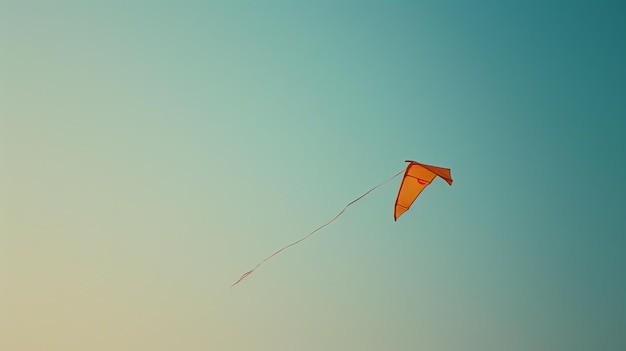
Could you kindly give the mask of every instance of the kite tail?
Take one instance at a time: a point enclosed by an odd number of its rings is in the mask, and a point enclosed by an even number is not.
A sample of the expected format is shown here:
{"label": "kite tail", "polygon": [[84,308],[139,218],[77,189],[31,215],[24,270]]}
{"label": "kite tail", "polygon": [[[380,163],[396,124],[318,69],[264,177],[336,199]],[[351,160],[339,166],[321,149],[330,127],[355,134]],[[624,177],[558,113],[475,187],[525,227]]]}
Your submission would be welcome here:
{"label": "kite tail", "polygon": [[257,264],[255,267],[241,275],[241,276],[236,282],[231,285],[231,288],[239,283],[248,276],[252,273],[260,266],[264,263],[284,250],[301,242],[305,240],[334,221],[340,216],[344,213],[347,208],[367,195],[374,190],[390,181],[404,172],[404,168],[403,170],[397,173],[391,177],[370,189],[366,192],[347,204],[340,212],[327,222],[298,240],[283,247],[278,250]]}

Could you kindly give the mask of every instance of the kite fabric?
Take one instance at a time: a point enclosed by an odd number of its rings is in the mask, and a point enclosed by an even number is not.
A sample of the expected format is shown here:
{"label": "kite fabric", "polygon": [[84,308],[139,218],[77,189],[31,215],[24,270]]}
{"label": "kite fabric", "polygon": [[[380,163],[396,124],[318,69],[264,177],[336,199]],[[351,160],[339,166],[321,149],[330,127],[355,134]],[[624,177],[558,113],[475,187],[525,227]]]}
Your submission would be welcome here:
{"label": "kite fabric", "polygon": [[395,222],[405,212],[409,209],[415,200],[426,186],[430,184],[435,177],[438,176],[445,180],[451,186],[453,181],[449,169],[423,164],[414,161],[406,160],[409,164],[406,169],[401,171],[384,181],[370,189],[349,203],[337,214],[327,222],[298,240],[281,248],[260,262],[253,268],[242,275],[231,287],[235,286],[252,273],[264,263],[284,250],[305,240],[334,221],[345,212],[347,208],[367,195],[371,192],[395,178],[404,172],[404,176],[402,181],[400,187],[395,204],[394,217]]}
{"label": "kite fabric", "polygon": [[436,176],[438,176],[446,181],[450,185],[452,185],[453,179],[452,181],[450,169],[423,164],[414,161],[406,160],[409,164],[406,169],[396,200],[394,214],[394,220],[397,220],[403,213],[407,211],[425,187],[429,185]]}

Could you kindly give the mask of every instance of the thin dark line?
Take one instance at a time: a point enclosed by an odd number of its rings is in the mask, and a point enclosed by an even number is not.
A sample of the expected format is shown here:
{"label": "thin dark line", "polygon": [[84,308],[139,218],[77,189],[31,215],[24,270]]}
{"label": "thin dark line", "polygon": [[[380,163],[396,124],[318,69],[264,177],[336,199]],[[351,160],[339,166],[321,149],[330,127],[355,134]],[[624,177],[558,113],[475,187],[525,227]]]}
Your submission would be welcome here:
{"label": "thin dark line", "polygon": [[231,288],[236,285],[253,272],[260,266],[267,261],[284,250],[301,242],[305,240],[334,221],[340,216],[342,215],[347,208],[367,195],[374,190],[390,181],[396,177],[404,172],[404,168],[403,170],[397,173],[391,177],[379,184],[375,186],[363,194],[347,204],[340,212],[327,222],[298,240],[286,245],[275,252],[257,264],[255,267],[243,274],[241,276],[236,282],[231,285]]}

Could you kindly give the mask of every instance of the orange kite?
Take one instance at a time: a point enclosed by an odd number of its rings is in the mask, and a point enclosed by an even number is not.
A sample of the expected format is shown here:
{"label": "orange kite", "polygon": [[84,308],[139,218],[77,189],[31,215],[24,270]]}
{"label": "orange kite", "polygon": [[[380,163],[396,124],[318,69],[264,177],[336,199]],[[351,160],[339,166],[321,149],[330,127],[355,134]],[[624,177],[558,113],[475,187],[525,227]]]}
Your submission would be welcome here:
{"label": "orange kite", "polygon": [[404,213],[408,210],[420,194],[437,176],[446,181],[450,186],[453,182],[450,169],[418,163],[407,159],[408,165],[406,169],[397,173],[388,179],[372,188],[346,205],[341,211],[327,222],[298,240],[281,248],[260,262],[252,269],[242,275],[231,287],[237,284],[253,272],[262,264],[284,250],[305,240],[317,232],[337,219],[350,206],[364,197],[377,188],[385,184],[404,172],[404,176],[400,185],[395,204],[394,217],[395,222]]}
{"label": "orange kite", "polygon": [[443,168],[419,163],[414,161],[406,160],[409,164],[406,169],[400,187],[395,204],[394,216],[394,220],[397,220],[403,213],[407,211],[425,187],[429,185],[437,175],[438,176],[443,179],[450,185],[452,185],[451,171],[447,168]]}

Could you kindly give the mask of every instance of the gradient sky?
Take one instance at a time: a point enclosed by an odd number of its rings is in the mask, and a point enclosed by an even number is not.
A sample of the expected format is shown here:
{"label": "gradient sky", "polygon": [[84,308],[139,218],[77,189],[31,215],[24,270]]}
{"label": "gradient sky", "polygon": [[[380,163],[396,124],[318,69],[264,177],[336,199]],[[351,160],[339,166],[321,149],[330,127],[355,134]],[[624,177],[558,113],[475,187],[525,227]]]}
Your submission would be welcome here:
{"label": "gradient sky", "polygon": [[[625,166],[626,138],[626,8],[617,1],[491,1],[201,1],[3,2],[0,6],[0,350],[43,350],[187,350],[496,350],[626,350]],[[400,178],[378,189],[313,238],[272,259],[230,292],[229,285],[267,255],[327,221],[349,201],[402,169],[406,158],[452,169],[453,187],[438,179],[397,222],[393,222],[393,205]]]}

